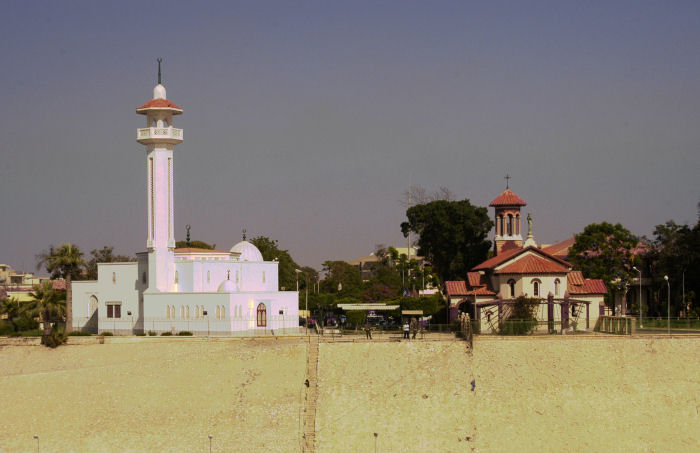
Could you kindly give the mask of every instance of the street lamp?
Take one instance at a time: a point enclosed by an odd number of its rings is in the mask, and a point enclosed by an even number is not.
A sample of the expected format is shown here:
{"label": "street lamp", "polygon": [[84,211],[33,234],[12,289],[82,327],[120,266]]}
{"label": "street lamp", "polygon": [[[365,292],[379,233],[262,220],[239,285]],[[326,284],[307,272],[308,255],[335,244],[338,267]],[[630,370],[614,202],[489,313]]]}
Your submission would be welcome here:
{"label": "street lamp", "polygon": [[633,266],[633,270],[634,270],[639,273],[639,322],[639,326],[640,330],[643,326],[642,325],[642,272],[635,266]]}
{"label": "street lamp", "polygon": [[670,337],[670,284],[669,279],[667,275],[666,276],[665,274],[664,279],[666,281],[668,290],[667,294],[668,300],[668,320],[667,322],[668,334]]}
{"label": "street lamp", "polygon": [[212,449],[212,441],[213,435],[211,434],[208,435],[209,441],[209,453],[211,453]]}
{"label": "street lamp", "polygon": [[299,273],[303,272],[299,269],[295,269],[296,277],[296,290],[298,293],[299,289],[299,284],[298,279]]}
{"label": "street lamp", "polygon": [[40,435],[36,434],[32,437],[37,440],[37,453],[41,452],[40,451],[40,445],[39,436]]}

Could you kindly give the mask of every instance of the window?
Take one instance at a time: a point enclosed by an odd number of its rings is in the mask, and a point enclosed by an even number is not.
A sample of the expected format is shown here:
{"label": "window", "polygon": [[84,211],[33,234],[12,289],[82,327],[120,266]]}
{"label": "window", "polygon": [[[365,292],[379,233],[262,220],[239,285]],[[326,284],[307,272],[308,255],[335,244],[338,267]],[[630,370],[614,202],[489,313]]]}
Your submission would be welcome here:
{"label": "window", "polygon": [[265,272],[264,270],[262,273],[262,282],[265,283],[266,279]]}
{"label": "window", "polygon": [[207,283],[210,283],[210,271],[207,271]]}
{"label": "window", "polygon": [[112,276],[112,280],[115,285],[116,283],[116,272],[113,272]]}
{"label": "window", "polygon": [[510,293],[510,297],[513,298],[515,297],[515,281],[512,279],[511,278],[508,282],[509,289]]}
{"label": "window", "polygon": [[257,326],[260,327],[266,327],[266,309],[264,304],[260,303],[257,307]]}
{"label": "window", "polygon": [[499,235],[503,235],[504,233],[504,218],[501,214],[501,216],[499,216],[499,222],[500,226],[499,231]]}
{"label": "window", "polygon": [[221,319],[221,313],[220,306],[217,305],[216,310],[216,319]]}
{"label": "window", "polygon": [[507,234],[508,236],[512,236],[513,234],[513,216],[510,214],[508,214],[507,223]]}
{"label": "window", "polygon": [[221,306],[221,319],[225,319],[226,315],[226,311],[225,306]]}
{"label": "window", "polygon": [[554,282],[555,296],[559,296],[560,294],[560,280],[556,278]]}
{"label": "window", "polygon": [[147,283],[147,275],[145,271],[142,274],[142,283],[145,284]]}
{"label": "window", "polygon": [[184,317],[189,318],[190,318],[190,307],[188,306],[186,306],[186,316]]}
{"label": "window", "polygon": [[170,319],[170,307],[168,306],[166,306],[166,318]]}
{"label": "window", "polygon": [[119,302],[108,302],[107,305],[107,318],[121,318],[121,303]]}
{"label": "window", "polygon": [[184,318],[185,316],[185,311],[184,306],[181,305],[180,310],[180,318]]}
{"label": "window", "polygon": [[175,271],[174,279],[174,283],[177,284],[178,284],[179,280],[179,275],[178,271]]}
{"label": "window", "polygon": [[540,295],[540,288],[541,282],[538,280],[533,280],[533,296],[535,297],[539,297]]}
{"label": "window", "polygon": [[520,215],[518,214],[516,214],[515,219],[515,233],[516,235],[520,235]]}

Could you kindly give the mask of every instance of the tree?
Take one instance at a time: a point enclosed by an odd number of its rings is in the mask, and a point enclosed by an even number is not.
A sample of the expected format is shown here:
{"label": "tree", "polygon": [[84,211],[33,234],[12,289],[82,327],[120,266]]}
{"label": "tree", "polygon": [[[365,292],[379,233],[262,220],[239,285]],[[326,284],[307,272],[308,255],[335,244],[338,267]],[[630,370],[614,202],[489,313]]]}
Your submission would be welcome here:
{"label": "tree", "polygon": [[425,204],[417,205],[409,208],[406,213],[408,221],[401,224],[402,232],[406,237],[411,230],[419,235],[418,246],[418,253],[430,262],[441,281],[463,278],[470,269],[486,259],[492,243],[486,238],[493,224],[488,215],[487,208],[474,206],[468,200],[456,201],[438,200]]}
{"label": "tree", "polygon": [[359,297],[363,289],[363,284],[360,271],[357,267],[350,264],[344,261],[327,261],[323,263],[323,267],[326,277],[321,281],[320,286],[322,291],[328,293],[337,293],[339,297]]}
{"label": "tree", "polygon": [[261,253],[264,260],[269,261],[277,260],[279,263],[278,268],[279,272],[278,277],[278,282],[280,289],[292,290],[296,288],[296,269],[299,269],[299,265],[294,261],[288,251],[279,248],[278,241],[263,236],[259,236],[250,240],[251,243],[256,246]]}
{"label": "tree", "polygon": [[[672,300],[672,310],[676,312],[682,310],[687,313],[691,311],[694,299],[700,290],[700,222],[692,228],[687,225],[679,225],[671,220],[661,225],[657,225],[654,231],[654,239],[647,242],[650,250],[645,259],[649,271],[647,275],[651,276],[653,280],[653,286],[665,294],[666,286],[663,276],[668,275],[671,282]],[[683,288],[683,277],[685,277],[685,288]]]}
{"label": "tree", "polygon": [[33,292],[29,294],[32,300],[29,310],[34,316],[39,315],[44,325],[43,328],[44,331],[42,340],[46,345],[46,341],[50,336],[52,332],[52,323],[62,320],[63,315],[67,313],[67,300],[63,296],[62,291],[54,290],[51,282],[45,282],[41,284],[34,285]]}
{"label": "tree", "polygon": [[216,244],[211,244],[201,241],[197,240],[189,241],[189,246],[187,241],[176,241],[176,248],[196,248],[212,250],[216,249]]}
{"label": "tree", "polygon": [[615,312],[614,301],[616,295],[622,295],[623,305],[622,310],[624,315],[626,310],[624,296],[631,280],[637,273],[632,269],[635,265],[635,257],[633,252],[639,243],[639,238],[618,223],[614,225],[607,222],[597,224],[591,224],[585,227],[582,233],[575,235],[575,242],[569,252],[570,261],[589,278],[603,279],[609,292],[605,299]]}
{"label": "tree", "polygon": [[90,252],[92,257],[86,264],[85,277],[88,280],[97,280],[98,276],[98,263],[123,262],[127,262],[136,261],[135,257],[122,255],[116,255],[113,253],[114,247],[103,246],[103,249],[94,249]]}
{"label": "tree", "polygon": [[51,245],[48,251],[44,251],[36,256],[38,267],[43,265],[50,274],[52,278],[64,278],[66,281],[66,333],[72,332],[72,279],[79,279],[86,264],[83,259],[83,254],[76,245],[64,243],[58,248]]}

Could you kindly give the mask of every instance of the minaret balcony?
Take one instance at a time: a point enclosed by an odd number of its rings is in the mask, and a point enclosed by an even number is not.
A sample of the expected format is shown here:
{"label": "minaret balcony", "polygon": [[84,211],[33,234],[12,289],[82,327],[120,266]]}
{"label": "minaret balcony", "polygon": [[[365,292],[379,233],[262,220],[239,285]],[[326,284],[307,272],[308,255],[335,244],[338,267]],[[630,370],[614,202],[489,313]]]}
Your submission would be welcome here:
{"label": "minaret balcony", "polygon": [[139,128],[137,132],[137,141],[142,144],[161,143],[179,144],[183,141],[183,129],[174,128],[170,126],[171,127],[159,127]]}

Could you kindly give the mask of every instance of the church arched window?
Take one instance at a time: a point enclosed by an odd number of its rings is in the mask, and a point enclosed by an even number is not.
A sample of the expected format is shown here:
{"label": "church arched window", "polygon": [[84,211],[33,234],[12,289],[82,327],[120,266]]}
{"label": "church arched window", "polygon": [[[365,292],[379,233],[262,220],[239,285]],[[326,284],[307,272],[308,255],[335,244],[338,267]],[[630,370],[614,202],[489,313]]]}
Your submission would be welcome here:
{"label": "church arched window", "polygon": [[226,317],[226,311],[225,306],[222,305],[221,308],[221,319],[225,319]]}
{"label": "church arched window", "polygon": [[559,279],[555,279],[554,284],[554,290],[555,296],[559,296],[560,294],[560,281]]}
{"label": "church arched window", "polygon": [[499,217],[499,224],[500,226],[498,234],[502,236],[503,234],[504,236],[504,217],[505,216],[501,215]]}
{"label": "church arched window", "polygon": [[520,235],[520,215],[518,214],[516,214],[515,219],[515,233],[516,235]]}
{"label": "church arched window", "polygon": [[507,221],[507,234],[508,236],[512,236],[513,234],[513,216],[510,214],[508,214]]}
{"label": "church arched window", "polygon": [[532,283],[533,285],[533,296],[535,297],[539,297],[540,295],[540,291],[541,281],[538,279],[533,279]]}
{"label": "church arched window", "polygon": [[116,283],[116,272],[113,272],[112,276],[112,280],[115,285]]}
{"label": "church arched window", "polygon": [[508,281],[509,291],[510,297],[513,298],[515,297],[515,280],[511,279]]}
{"label": "church arched window", "polygon": [[265,304],[261,303],[257,306],[257,327],[266,327],[267,323],[266,322],[267,320]]}

